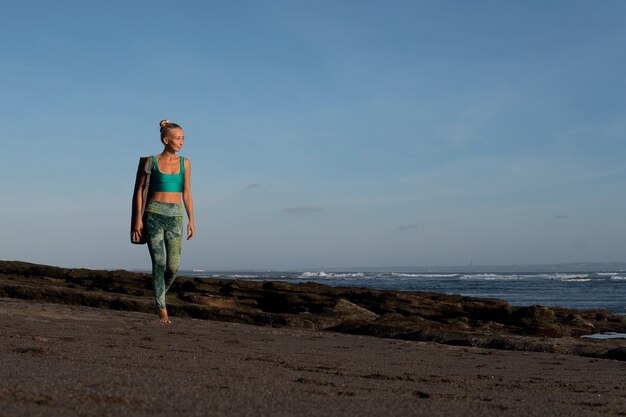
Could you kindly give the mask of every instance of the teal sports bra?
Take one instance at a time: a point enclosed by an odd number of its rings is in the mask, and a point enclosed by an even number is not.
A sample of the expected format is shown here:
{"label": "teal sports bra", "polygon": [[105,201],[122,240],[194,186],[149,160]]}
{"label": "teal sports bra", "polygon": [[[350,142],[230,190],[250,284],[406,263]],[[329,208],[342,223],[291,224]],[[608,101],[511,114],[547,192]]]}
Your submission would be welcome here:
{"label": "teal sports bra", "polygon": [[155,156],[152,156],[153,160],[153,164],[152,177],[150,183],[151,192],[183,192],[183,187],[185,170],[184,165],[184,158],[180,156],[180,169],[178,174],[164,174],[160,172],[157,161]]}

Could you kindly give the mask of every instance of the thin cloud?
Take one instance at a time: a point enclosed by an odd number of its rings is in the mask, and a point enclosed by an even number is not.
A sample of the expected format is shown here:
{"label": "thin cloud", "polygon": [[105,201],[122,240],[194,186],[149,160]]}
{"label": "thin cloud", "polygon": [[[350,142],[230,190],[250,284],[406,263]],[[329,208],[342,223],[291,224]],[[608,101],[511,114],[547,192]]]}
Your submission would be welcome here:
{"label": "thin cloud", "polygon": [[313,206],[298,206],[296,207],[286,208],[282,210],[283,213],[290,214],[296,214],[294,215],[305,214],[314,213],[323,211],[323,207]]}
{"label": "thin cloud", "polygon": [[570,216],[568,215],[558,215],[554,216],[555,219],[562,220],[566,220],[570,219]]}
{"label": "thin cloud", "polygon": [[417,225],[411,224],[407,224],[405,225],[401,225],[397,227],[397,230],[401,232],[409,231],[418,229]]}
{"label": "thin cloud", "polygon": [[246,189],[253,189],[262,187],[265,185],[262,183],[252,183],[245,186]]}

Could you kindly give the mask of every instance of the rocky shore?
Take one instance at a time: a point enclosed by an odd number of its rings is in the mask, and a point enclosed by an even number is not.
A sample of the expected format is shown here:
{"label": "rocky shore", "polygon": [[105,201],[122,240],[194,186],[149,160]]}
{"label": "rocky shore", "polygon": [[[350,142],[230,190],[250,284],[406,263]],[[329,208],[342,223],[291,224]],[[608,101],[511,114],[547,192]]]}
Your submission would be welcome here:
{"label": "rocky shore", "polygon": [[[168,309],[173,317],[185,317],[255,325],[320,330],[414,341],[429,341],[451,345],[509,350],[559,353],[609,359],[626,360],[626,346],[623,340],[596,340],[580,339],[582,335],[603,332],[626,333],[626,318],[614,315],[604,310],[577,310],[539,306],[519,307],[497,299],[485,299],[425,292],[400,292],[353,288],[339,288],[316,284],[293,284],[276,281],[256,282],[252,281],[178,277],[168,294]],[[63,268],[12,261],[0,261],[0,297],[24,299],[53,303],[149,313],[154,312],[150,275],[119,270],[113,271]]]}

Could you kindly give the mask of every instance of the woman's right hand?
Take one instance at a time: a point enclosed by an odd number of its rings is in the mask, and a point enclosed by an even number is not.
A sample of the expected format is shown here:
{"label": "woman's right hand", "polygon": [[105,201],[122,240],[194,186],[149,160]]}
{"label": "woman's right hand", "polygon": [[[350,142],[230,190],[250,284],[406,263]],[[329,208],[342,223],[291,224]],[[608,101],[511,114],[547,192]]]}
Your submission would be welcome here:
{"label": "woman's right hand", "polygon": [[143,223],[141,218],[140,218],[135,221],[135,223],[134,228],[132,234],[132,240],[135,241],[139,241],[141,237],[143,228]]}

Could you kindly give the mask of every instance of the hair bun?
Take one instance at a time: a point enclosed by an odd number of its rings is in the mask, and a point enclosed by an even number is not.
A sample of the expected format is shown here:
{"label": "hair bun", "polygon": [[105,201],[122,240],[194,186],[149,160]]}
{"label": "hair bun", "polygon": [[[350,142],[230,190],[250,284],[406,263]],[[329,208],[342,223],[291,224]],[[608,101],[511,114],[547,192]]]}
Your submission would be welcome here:
{"label": "hair bun", "polygon": [[166,119],[162,119],[164,120],[161,120],[159,124],[161,128],[163,128],[171,123],[171,121]]}

